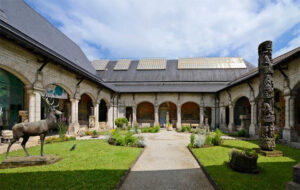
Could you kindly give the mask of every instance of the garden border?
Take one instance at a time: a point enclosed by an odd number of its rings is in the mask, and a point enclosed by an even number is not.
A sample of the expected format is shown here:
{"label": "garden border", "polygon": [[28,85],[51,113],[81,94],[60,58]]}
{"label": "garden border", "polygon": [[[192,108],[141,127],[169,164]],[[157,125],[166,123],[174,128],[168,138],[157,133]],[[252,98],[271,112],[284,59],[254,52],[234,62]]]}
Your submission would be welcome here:
{"label": "garden border", "polygon": [[134,161],[126,172],[124,176],[122,176],[120,180],[117,185],[116,184],[115,190],[119,190],[123,184],[124,182],[127,178],[133,167],[144,152],[146,148],[146,147],[144,148],[143,149],[138,156],[135,161]]}
{"label": "garden border", "polygon": [[189,151],[193,156],[194,158],[197,162],[203,171],[205,175],[208,179],[214,188],[215,190],[219,190],[220,189],[217,185],[213,179],[208,173],[204,167],[198,159],[193,152],[190,147],[187,147]]}

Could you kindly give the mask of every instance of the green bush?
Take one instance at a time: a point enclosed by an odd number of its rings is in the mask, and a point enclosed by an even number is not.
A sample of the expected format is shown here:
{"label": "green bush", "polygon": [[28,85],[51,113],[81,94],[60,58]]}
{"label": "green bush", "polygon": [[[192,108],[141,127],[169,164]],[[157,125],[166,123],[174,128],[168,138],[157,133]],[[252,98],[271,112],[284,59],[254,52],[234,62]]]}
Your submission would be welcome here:
{"label": "green bush", "polygon": [[93,135],[97,135],[97,131],[95,129],[93,132]]}
{"label": "green bush", "polygon": [[181,132],[185,132],[187,130],[185,126],[181,126]]}
{"label": "green bush", "polygon": [[149,127],[141,128],[141,132],[144,133],[156,133],[160,131],[160,126],[156,126],[152,127]]}
{"label": "green bush", "polygon": [[242,129],[238,131],[238,136],[241,137],[248,137],[249,136],[246,130],[244,129]]}
{"label": "green bush", "polygon": [[125,138],[121,136],[117,136],[116,139],[116,145],[121,146],[125,146],[126,145]]}
{"label": "green bush", "polygon": [[193,147],[194,147],[195,140],[195,136],[196,135],[192,134],[190,136],[190,146]]}
{"label": "green bush", "polygon": [[205,143],[204,144],[208,145],[212,145],[212,141],[213,137],[209,135],[208,135],[205,140]]}
{"label": "green bush", "polygon": [[133,134],[129,132],[127,132],[124,139],[125,140],[125,144],[128,145],[135,145],[137,140],[137,138],[133,136]]}
{"label": "green bush", "polygon": [[218,129],[216,129],[214,137],[212,139],[212,144],[215,146],[221,145],[222,143],[222,138],[221,140],[222,132]]}
{"label": "green bush", "polygon": [[189,132],[191,132],[191,126],[186,126],[186,130]]}
{"label": "green bush", "polygon": [[125,118],[118,118],[116,119],[115,120],[115,124],[116,124],[118,128],[122,128],[124,123],[125,125],[126,123],[126,127],[128,124],[128,120]]}

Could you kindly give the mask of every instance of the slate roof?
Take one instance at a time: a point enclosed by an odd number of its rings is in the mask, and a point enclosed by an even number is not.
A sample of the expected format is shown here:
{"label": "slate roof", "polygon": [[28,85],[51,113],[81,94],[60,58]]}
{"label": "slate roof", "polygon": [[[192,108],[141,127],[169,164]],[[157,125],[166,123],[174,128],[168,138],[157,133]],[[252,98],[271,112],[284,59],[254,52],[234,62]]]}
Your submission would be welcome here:
{"label": "slate roof", "polygon": [[139,60],[132,60],[128,69],[128,70],[114,70],[117,61],[110,61],[107,65],[105,70],[97,72],[104,82],[112,85],[121,92],[137,92],[135,93],[144,92],[215,92],[227,86],[228,83],[237,77],[247,72],[255,66],[245,61],[247,68],[243,69],[178,69],[178,60],[167,60],[166,65],[166,69],[160,70],[137,70]]}
{"label": "slate roof", "polygon": [[228,82],[233,80],[242,74],[247,72],[254,67],[254,66],[246,62],[248,68],[244,69],[177,69],[178,60],[167,60],[166,69],[164,70],[137,70],[138,60],[132,60],[129,69],[120,71],[114,69],[116,61],[110,61],[104,71],[97,71],[100,77],[106,82],[184,82],[188,81],[190,82],[195,81],[200,82]]}

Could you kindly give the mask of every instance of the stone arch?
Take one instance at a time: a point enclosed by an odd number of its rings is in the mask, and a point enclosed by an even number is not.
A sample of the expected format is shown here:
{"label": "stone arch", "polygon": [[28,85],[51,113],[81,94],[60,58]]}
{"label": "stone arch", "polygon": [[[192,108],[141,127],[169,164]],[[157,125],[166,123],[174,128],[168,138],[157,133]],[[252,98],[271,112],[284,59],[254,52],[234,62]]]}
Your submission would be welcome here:
{"label": "stone arch", "polygon": [[91,97],[91,96],[86,93],[83,93],[80,97],[80,99],[78,105],[78,120],[79,124],[83,127],[88,128],[89,122],[89,116],[93,115],[94,110],[93,107],[94,107],[93,103],[94,103],[92,98]]}
{"label": "stone arch", "polygon": [[101,99],[99,103],[99,122],[107,122],[108,118],[108,111],[109,107],[108,106],[107,101],[106,101],[103,99]]}
{"label": "stone arch", "polygon": [[200,107],[199,103],[195,101],[191,100],[190,102],[190,100],[186,100],[186,101],[181,102],[181,108],[183,104],[188,103],[193,103]]}
{"label": "stone arch", "polygon": [[137,116],[136,116],[138,124],[139,123],[154,123],[154,104],[151,104],[153,103],[146,101],[142,101],[144,102],[140,102],[137,106]]}
{"label": "stone arch", "polygon": [[14,69],[11,68],[0,64],[0,69],[2,69],[8,72],[17,77],[20,81],[24,83],[25,86],[31,86],[32,84],[29,79],[19,72],[14,70]]}
{"label": "stone arch", "polygon": [[71,98],[74,93],[65,85],[61,83],[50,83],[46,85],[45,84],[44,88],[47,89],[47,87],[51,85],[55,85],[59,86],[65,90],[68,94],[70,98]]}
{"label": "stone arch", "polygon": [[248,97],[244,96],[241,97],[235,100],[234,105],[234,122],[235,126],[241,126],[242,124],[241,114],[243,118],[247,122],[246,126],[243,127],[249,127],[250,123],[251,113],[251,105]]}
{"label": "stone arch", "polygon": [[[44,94],[48,93],[52,93],[48,90],[54,90],[58,87],[62,88],[61,89],[67,93],[67,97],[63,96],[64,92],[63,91],[62,96],[53,97],[54,103],[59,106],[56,108],[61,111],[63,113],[61,117],[63,117],[66,121],[69,124],[71,121],[71,105],[70,98],[72,97],[72,93],[70,89],[62,84],[60,83],[52,83],[44,86],[45,92],[44,90]],[[46,119],[48,110],[47,112],[48,107],[46,103],[42,97],[41,99],[41,119]],[[52,88],[56,87],[55,88],[55,89]],[[51,97],[51,95],[48,96]]]}
{"label": "stone arch", "polygon": [[92,93],[88,92],[82,92],[81,94],[80,92],[80,97],[85,94],[89,96],[91,99],[93,103],[93,105],[96,101],[96,99]]}
{"label": "stone arch", "polygon": [[172,124],[173,127],[176,127],[177,119],[177,108],[176,104],[170,101],[164,101],[166,102],[162,102],[159,106],[158,112],[159,116],[159,122],[161,127],[166,127],[169,121],[171,125]]}
{"label": "stone arch", "polygon": [[200,122],[200,106],[196,103],[192,101],[188,101],[184,103],[183,103],[181,107],[181,117],[182,123],[183,125],[188,124],[199,124]]}
{"label": "stone arch", "polygon": [[285,124],[285,101],[283,93],[284,92],[276,88],[274,90],[274,104],[275,120],[275,124],[276,130],[282,130],[284,128]]}
{"label": "stone arch", "polygon": [[0,71],[0,87],[1,91],[0,96],[0,131],[4,129],[8,129],[11,130],[13,125],[17,123],[22,122],[19,117],[19,111],[24,110],[25,106],[25,85],[21,79],[17,76],[10,72],[6,70],[1,68]]}

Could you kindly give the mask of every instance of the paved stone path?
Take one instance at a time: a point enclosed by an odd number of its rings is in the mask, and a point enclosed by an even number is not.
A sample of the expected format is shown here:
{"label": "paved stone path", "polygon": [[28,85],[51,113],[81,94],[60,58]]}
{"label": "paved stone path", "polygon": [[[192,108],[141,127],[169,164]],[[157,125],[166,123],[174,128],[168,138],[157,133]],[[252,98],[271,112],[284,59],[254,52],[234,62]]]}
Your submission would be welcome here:
{"label": "paved stone path", "polygon": [[147,134],[143,135],[147,146],[143,153],[134,166],[121,187],[122,190],[148,190],[160,189],[164,190],[169,189],[183,189],[187,190],[196,189],[214,189],[194,158],[186,147],[188,145],[190,134],[177,133],[174,131],[166,131],[164,130],[159,133],[153,134]]}

